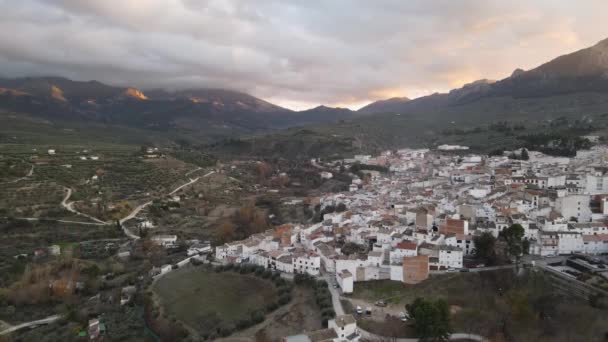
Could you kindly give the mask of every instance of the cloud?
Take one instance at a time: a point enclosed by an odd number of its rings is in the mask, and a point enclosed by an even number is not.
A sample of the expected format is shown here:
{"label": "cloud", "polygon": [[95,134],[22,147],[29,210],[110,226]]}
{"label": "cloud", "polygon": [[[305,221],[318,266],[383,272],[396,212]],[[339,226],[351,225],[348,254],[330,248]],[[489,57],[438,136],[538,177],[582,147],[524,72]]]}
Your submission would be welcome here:
{"label": "cloud", "polygon": [[162,87],[168,88],[215,87],[246,91],[263,98],[300,108],[324,104],[356,107],[388,95],[415,97],[460,86],[479,78],[499,79],[507,76],[517,67],[528,69],[559,55],[591,45],[608,36],[602,17],[608,10],[608,3],[600,0],[589,0],[583,7],[567,0],[509,1],[453,0],[419,1],[386,0],[380,1],[354,0],[288,1],[276,0],[241,1],[231,0],[56,0],[0,0],[0,74],[7,76],[59,75],[81,80],[95,79],[109,83],[147,88]]}

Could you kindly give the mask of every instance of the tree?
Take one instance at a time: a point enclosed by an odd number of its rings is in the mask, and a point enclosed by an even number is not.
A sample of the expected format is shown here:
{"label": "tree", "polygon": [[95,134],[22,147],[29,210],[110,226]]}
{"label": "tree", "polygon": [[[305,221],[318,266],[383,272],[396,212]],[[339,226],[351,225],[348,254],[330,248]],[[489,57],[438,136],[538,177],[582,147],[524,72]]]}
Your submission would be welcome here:
{"label": "tree", "polygon": [[268,164],[264,162],[257,162],[255,167],[255,171],[258,179],[258,182],[264,184],[269,176],[271,175],[272,171],[272,167]]}
{"label": "tree", "polygon": [[475,257],[480,260],[483,260],[487,265],[491,265],[496,262],[496,257],[495,248],[496,238],[489,232],[485,232],[480,235],[474,236],[473,240],[475,248],[474,251]]}
{"label": "tree", "polygon": [[220,226],[218,230],[218,240],[223,243],[231,241],[235,238],[236,232],[236,226],[232,223],[228,221],[224,221]]}
{"label": "tree", "polygon": [[528,238],[524,238],[522,241],[522,251],[524,255],[529,255],[530,251],[530,242]]}
{"label": "tree", "polygon": [[418,336],[420,337],[421,341],[448,341],[451,331],[449,306],[443,299],[431,300],[426,300],[422,298],[416,298],[412,304],[405,306],[410,315],[414,320],[414,326]]}
{"label": "tree", "polygon": [[521,160],[529,160],[529,155],[527,149],[523,148],[522,147],[520,156]]}
{"label": "tree", "polygon": [[506,241],[509,255],[516,257],[516,263],[519,264],[521,256],[523,252],[523,239],[525,232],[524,228],[519,224],[513,224],[502,232],[502,234]]}

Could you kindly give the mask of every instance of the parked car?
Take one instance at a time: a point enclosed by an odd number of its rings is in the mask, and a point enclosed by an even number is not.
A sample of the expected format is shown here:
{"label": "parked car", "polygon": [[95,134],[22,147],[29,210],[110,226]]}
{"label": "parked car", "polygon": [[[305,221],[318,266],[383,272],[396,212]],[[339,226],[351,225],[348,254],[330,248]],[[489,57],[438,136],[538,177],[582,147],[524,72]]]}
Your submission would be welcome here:
{"label": "parked car", "polygon": [[357,306],[356,309],[356,313],[358,314],[362,314],[363,312],[363,310],[361,306]]}
{"label": "parked car", "polygon": [[386,305],[387,304],[383,301],[376,301],[375,304],[376,306],[381,307],[385,307]]}
{"label": "parked car", "polygon": [[451,268],[450,268],[446,271],[449,273],[457,272],[458,270]]}
{"label": "parked car", "polygon": [[460,272],[469,272],[471,271],[467,268],[462,268],[461,267]]}
{"label": "parked car", "polygon": [[365,309],[367,315],[371,315],[372,313],[372,309],[371,307],[367,307],[366,310]]}
{"label": "parked car", "polygon": [[337,289],[338,288],[338,284],[335,283],[332,285],[334,289]]}
{"label": "parked car", "polygon": [[407,313],[405,312],[400,312],[399,315],[400,320],[404,322],[408,321],[409,319],[409,317]]}

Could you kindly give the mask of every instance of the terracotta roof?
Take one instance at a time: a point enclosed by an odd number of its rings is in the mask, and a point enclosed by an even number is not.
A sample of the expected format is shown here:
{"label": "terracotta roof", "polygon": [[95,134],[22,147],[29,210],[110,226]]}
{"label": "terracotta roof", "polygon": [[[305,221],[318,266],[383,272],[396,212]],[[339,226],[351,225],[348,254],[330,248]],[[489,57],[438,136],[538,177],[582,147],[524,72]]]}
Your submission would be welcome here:
{"label": "terracotta roof", "polygon": [[416,250],[417,248],[417,244],[412,242],[401,242],[396,245],[396,248],[401,249],[412,250]]}
{"label": "terracotta roof", "polygon": [[583,241],[586,242],[593,242],[608,241],[608,234],[597,234],[595,235],[583,235]]}

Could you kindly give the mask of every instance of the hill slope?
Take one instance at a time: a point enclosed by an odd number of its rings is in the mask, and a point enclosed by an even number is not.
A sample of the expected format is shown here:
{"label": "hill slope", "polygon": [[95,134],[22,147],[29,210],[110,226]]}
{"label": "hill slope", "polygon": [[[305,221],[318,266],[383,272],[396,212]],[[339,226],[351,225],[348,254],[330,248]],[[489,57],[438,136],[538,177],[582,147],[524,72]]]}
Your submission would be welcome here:
{"label": "hill slope", "polygon": [[543,97],[566,94],[589,92],[608,92],[608,38],[591,47],[558,57],[534,69],[527,71],[518,69],[509,77],[498,82],[482,80],[471,83],[445,94],[435,94],[408,101],[399,101],[399,99],[393,99],[378,101],[360,109],[361,112],[370,113],[407,113],[422,110],[432,110],[442,107],[457,106],[465,103],[477,101],[483,98],[502,97],[522,98]]}
{"label": "hill slope", "polygon": [[[509,77],[500,81],[480,80],[443,94],[435,94],[408,101],[396,99],[375,102],[358,111],[371,114],[358,117],[350,121],[272,135],[263,144],[260,137],[256,137],[256,143],[248,153],[295,155],[305,157],[308,152],[313,157],[317,152],[326,156],[348,155],[360,152],[377,152],[383,149],[410,146],[432,146],[443,143],[464,144],[485,152],[497,148],[513,148],[524,145],[534,136],[541,136],[540,141],[555,137],[577,136],[591,132],[608,132],[608,40],[604,40],[592,47],[562,56],[529,71],[517,70]],[[294,146],[293,150],[285,151],[290,144]],[[556,143],[546,140],[547,145]],[[274,151],[268,146],[277,146]]]}
{"label": "hill slope", "polygon": [[321,107],[301,112],[295,112],[241,92],[222,89],[195,89],[175,91],[156,90],[142,91],[134,88],[110,86],[96,81],[83,82],[57,77],[31,77],[14,79],[0,79],[0,110],[31,115],[55,122],[77,122],[81,125],[89,123],[100,123],[159,131],[177,130],[196,139],[213,140],[237,135],[310,124],[334,122],[354,116],[354,112],[344,109]]}

